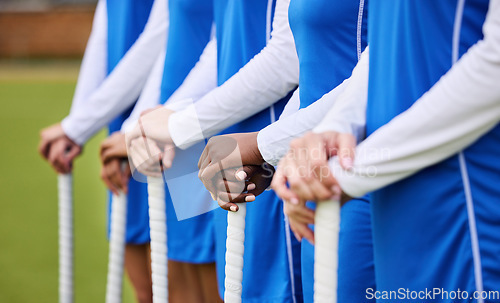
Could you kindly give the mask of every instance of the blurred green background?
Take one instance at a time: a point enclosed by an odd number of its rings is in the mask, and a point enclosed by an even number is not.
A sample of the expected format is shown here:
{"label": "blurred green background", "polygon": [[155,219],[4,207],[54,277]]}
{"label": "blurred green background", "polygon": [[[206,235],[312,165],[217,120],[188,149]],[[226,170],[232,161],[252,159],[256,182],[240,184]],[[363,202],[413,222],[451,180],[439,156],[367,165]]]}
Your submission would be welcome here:
{"label": "blurred green background", "polygon": [[[58,269],[57,180],[56,175],[49,166],[37,153],[40,129],[61,120],[69,111],[79,69],[79,60],[47,60],[0,60],[0,137],[2,141],[0,151],[0,255],[0,302],[11,303],[42,302],[58,302]],[[104,302],[107,270],[108,244],[106,237],[106,212],[107,206],[105,189],[99,177],[98,144],[104,137],[103,131],[86,145],[83,152],[74,165],[75,261],[75,302]],[[134,302],[130,285],[127,279],[124,288],[124,302]]]}

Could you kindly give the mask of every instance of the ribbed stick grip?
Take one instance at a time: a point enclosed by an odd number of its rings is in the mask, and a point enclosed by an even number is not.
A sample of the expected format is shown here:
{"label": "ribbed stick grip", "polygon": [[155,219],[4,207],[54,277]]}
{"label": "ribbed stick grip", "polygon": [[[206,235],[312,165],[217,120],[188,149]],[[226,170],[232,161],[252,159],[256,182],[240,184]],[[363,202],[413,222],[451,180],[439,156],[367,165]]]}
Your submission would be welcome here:
{"label": "ribbed stick grip", "polygon": [[153,303],[168,303],[168,268],[167,245],[167,236],[166,211],[165,192],[163,178],[148,177],[148,192],[149,210],[150,224],[151,246],[151,256],[153,295]]}
{"label": "ribbed stick grip", "polygon": [[337,303],[338,273],[338,248],[340,224],[340,202],[331,200],[317,203],[315,218],[315,248],[314,271],[314,303]]}
{"label": "ribbed stick grip", "polygon": [[59,211],[59,303],[72,303],[74,298],[73,269],[73,208],[73,202],[72,173],[58,175],[58,189]]}
{"label": "ribbed stick grip", "polygon": [[127,208],[127,197],[122,191],[117,195],[112,195],[111,218],[111,227],[109,249],[109,257],[106,293],[106,303],[120,303],[122,300],[123,274],[124,269],[125,247],[126,230]]}
{"label": "ribbed stick grip", "polygon": [[228,224],[227,229],[226,251],[225,262],[226,260],[225,271],[225,286],[224,303],[241,303],[242,288],[244,247],[245,231],[246,203],[240,203],[238,212],[228,212],[227,217]]}

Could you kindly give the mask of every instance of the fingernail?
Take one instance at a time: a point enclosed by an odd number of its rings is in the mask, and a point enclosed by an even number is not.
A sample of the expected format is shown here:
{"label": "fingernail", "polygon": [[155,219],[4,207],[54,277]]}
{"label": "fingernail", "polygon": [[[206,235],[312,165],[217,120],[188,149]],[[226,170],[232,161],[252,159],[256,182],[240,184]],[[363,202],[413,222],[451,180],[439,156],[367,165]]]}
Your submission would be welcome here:
{"label": "fingernail", "polygon": [[233,206],[230,207],[230,209],[232,212],[236,212],[237,211],[237,207],[233,205]]}
{"label": "fingernail", "polygon": [[216,201],[217,200],[216,196],[212,193],[210,193],[212,198],[212,200]]}
{"label": "fingernail", "polygon": [[348,157],[345,157],[341,159],[342,163],[342,165],[343,165],[345,169],[352,169],[353,167],[353,162],[352,158]]}
{"label": "fingernail", "polygon": [[236,173],[236,178],[241,181],[243,181],[247,178],[247,174],[243,171],[238,171],[240,172]]}
{"label": "fingernail", "polygon": [[255,196],[252,195],[250,196],[245,197],[245,202],[251,202],[255,201],[256,197],[255,199]]}
{"label": "fingernail", "polygon": [[291,198],[290,201],[290,203],[295,205],[299,204],[299,202],[297,198]]}
{"label": "fingernail", "polygon": [[256,185],[252,183],[248,185],[247,188],[248,191],[253,190],[256,188]]}

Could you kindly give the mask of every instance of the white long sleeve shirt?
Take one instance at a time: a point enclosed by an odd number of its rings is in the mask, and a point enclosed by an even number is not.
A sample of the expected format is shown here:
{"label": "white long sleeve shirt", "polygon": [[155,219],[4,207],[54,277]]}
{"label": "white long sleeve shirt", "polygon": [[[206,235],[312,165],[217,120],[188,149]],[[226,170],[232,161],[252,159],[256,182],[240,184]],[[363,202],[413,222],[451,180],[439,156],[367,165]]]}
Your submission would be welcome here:
{"label": "white long sleeve shirt", "polygon": [[[175,111],[181,110],[188,106],[205,94],[217,86],[217,59],[216,42],[215,38],[208,43],[194,68],[190,72],[181,85],[166,102],[165,106]],[[148,79],[139,99],[130,115],[124,122],[121,131],[127,132],[132,130],[143,111],[156,106],[160,103],[161,87],[165,57],[165,50],[160,55],[151,74]]]}
{"label": "white long sleeve shirt", "polygon": [[265,48],[237,73],[222,85],[209,93],[182,111],[174,113],[169,120],[169,131],[176,146],[185,148],[206,137],[216,134],[224,129],[249,117],[273,104],[285,96],[298,85],[299,71],[299,64],[293,36],[288,21],[288,12],[289,0],[279,0],[276,5],[275,15],[273,21],[273,30],[271,34],[271,38]]}
{"label": "white long sleeve shirt", "polygon": [[[334,89],[309,106],[301,109],[289,115],[281,117],[278,121],[268,126],[260,131],[257,138],[259,150],[264,160],[273,165],[277,165],[280,159],[288,152],[290,143],[293,139],[303,135],[318,125],[318,121],[324,119],[330,121],[328,130],[353,133],[360,140],[364,137],[364,133],[367,89],[359,89],[366,86],[367,82],[369,63],[369,50],[368,46],[361,56],[361,57],[350,78],[346,80]],[[337,117],[334,121],[332,117]]]}
{"label": "white long sleeve shirt", "polygon": [[89,97],[102,83],[106,77],[107,55],[107,9],[106,0],[99,0],[95,12],[90,36],[87,43],[79,74],[78,81],[73,98],[71,112],[80,106],[81,102],[89,98]]}
{"label": "white long sleeve shirt", "polygon": [[[484,38],[469,49],[455,65],[426,93],[407,110],[373,133],[357,147],[353,170],[348,172],[342,170],[336,158],[331,159],[330,165],[343,190],[351,196],[358,197],[407,177],[424,168],[439,162],[461,151],[497,125],[500,119],[500,0],[491,0],[488,13],[483,28]],[[326,130],[338,123],[328,115],[315,130]]]}
{"label": "white long sleeve shirt", "polygon": [[65,132],[72,140],[81,145],[102,128],[108,124],[119,114],[128,108],[137,100],[158,55],[165,46],[167,33],[168,23],[167,0],[154,0],[150,16],[143,32],[112,72],[96,90],[85,100],[78,102],[67,117],[62,122],[62,126]]}

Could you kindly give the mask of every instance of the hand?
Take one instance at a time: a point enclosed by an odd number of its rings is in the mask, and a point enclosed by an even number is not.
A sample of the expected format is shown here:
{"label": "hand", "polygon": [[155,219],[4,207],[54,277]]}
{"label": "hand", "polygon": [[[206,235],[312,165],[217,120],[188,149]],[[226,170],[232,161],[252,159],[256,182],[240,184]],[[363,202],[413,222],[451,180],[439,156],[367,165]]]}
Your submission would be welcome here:
{"label": "hand", "polygon": [[145,137],[153,141],[159,145],[171,144],[173,143],[169,133],[168,126],[169,116],[175,112],[163,106],[158,106],[156,107],[142,112],[137,124],[132,131],[129,132],[126,137],[127,145],[130,148],[130,143],[134,140],[140,138]]}
{"label": "hand", "polygon": [[168,131],[168,120],[173,111],[159,105],[158,107],[144,111],[141,115],[137,124],[131,132],[126,134],[126,146],[130,162],[138,171],[146,175],[158,177],[162,176],[162,171],[171,167],[175,154],[175,149]]}
{"label": "hand", "polygon": [[254,165],[250,166],[246,165],[239,169],[234,168],[221,171],[217,173],[212,182],[216,191],[211,193],[212,195],[217,201],[220,207],[226,210],[235,212],[239,209],[236,203],[251,202],[259,195],[269,187],[274,173],[274,168],[267,163],[260,166]]}
{"label": "hand", "polygon": [[128,184],[131,174],[129,165],[123,165],[126,160],[119,158],[111,158],[103,164],[101,171],[101,177],[104,182],[109,189],[116,195],[118,194],[120,190],[127,194],[128,190]]}
{"label": "hand", "polygon": [[103,164],[110,160],[115,158],[119,158],[126,159],[127,157],[127,151],[125,138],[125,134],[120,131],[115,132],[102,142],[100,148],[100,153],[101,163]]}
{"label": "hand", "polygon": [[223,170],[230,168],[240,168],[244,165],[255,165],[259,166],[265,163],[258,149],[257,140],[257,132],[252,133],[242,133],[218,136],[212,137],[208,142],[202,154],[198,163],[199,171],[199,176],[207,189],[212,192],[216,192],[212,180],[216,174]]}
{"label": "hand", "polygon": [[128,148],[129,160],[134,170],[136,169],[141,173],[148,176],[161,177],[164,170],[171,167],[175,156],[175,148],[173,144],[167,144],[159,146],[156,142],[145,137],[132,140]]}
{"label": "hand", "polygon": [[81,153],[81,147],[74,142],[68,137],[65,134],[60,124],[56,124],[44,129],[40,133],[40,137],[39,152],[51,165],[57,172],[63,174],[71,172],[73,159]]}
{"label": "hand", "polygon": [[290,227],[296,238],[300,242],[304,237],[312,244],[314,244],[314,232],[309,228],[308,224],[314,224],[315,211],[311,209],[306,206],[305,201],[301,201],[297,204],[292,204],[284,200],[284,212],[286,216],[288,216]]}
{"label": "hand", "polygon": [[[300,200],[305,201],[311,200],[316,201],[326,200],[331,198],[338,199],[346,196],[342,194],[340,187],[331,172],[328,165],[328,159],[333,156],[337,155],[343,168],[347,170],[352,168],[354,157],[354,151],[356,144],[356,140],[351,134],[332,132],[327,132],[319,134],[309,133],[303,137],[292,141],[289,152],[280,162],[279,166],[272,183],[272,187],[281,198],[293,204],[298,204]],[[286,187],[288,182],[290,188]]]}

